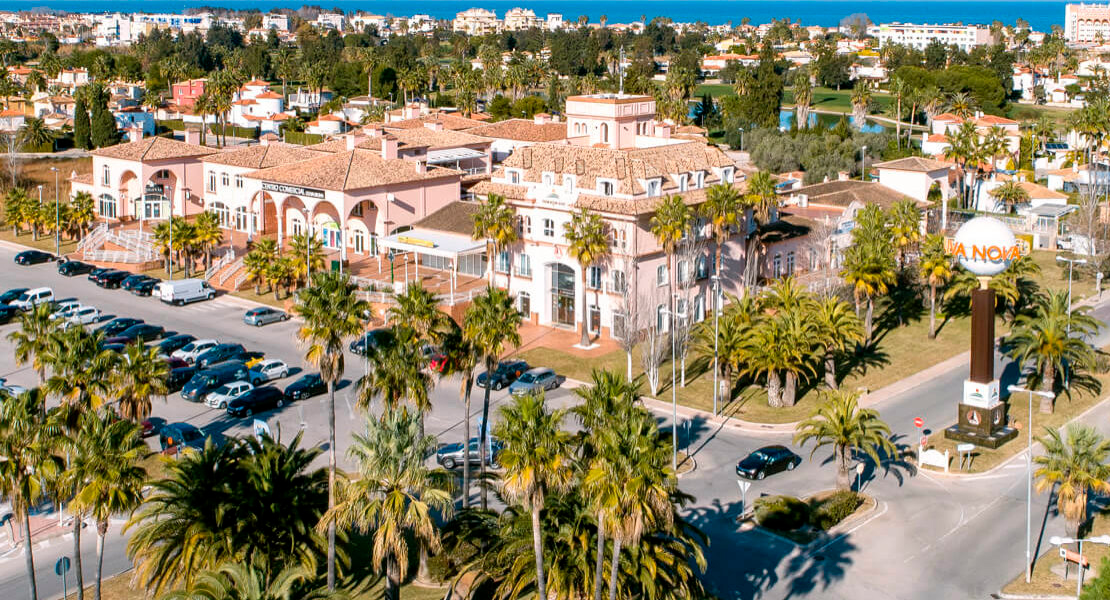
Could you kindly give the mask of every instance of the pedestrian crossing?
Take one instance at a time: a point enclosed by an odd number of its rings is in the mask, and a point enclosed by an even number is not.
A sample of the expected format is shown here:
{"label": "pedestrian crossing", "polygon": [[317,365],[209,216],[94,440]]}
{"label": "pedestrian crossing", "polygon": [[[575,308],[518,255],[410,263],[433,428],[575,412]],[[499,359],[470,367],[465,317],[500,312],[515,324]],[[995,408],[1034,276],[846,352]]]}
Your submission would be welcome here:
{"label": "pedestrian crossing", "polygon": [[172,310],[191,313],[207,313],[224,312],[230,310],[243,310],[239,304],[218,298],[211,300],[191,303],[180,306],[173,306]]}

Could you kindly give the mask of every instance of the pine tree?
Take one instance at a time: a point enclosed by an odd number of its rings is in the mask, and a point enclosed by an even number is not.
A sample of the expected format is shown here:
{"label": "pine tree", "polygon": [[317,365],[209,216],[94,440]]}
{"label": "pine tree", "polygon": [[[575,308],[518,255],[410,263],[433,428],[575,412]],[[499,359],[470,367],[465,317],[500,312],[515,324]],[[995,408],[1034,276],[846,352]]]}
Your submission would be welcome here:
{"label": "pine tree", "polygon": [[88,150],[92,149],[90,133],[91,122],[84,98],[84,94],[78,94],[75,105],[74,128],[74,143],[76,147]]}

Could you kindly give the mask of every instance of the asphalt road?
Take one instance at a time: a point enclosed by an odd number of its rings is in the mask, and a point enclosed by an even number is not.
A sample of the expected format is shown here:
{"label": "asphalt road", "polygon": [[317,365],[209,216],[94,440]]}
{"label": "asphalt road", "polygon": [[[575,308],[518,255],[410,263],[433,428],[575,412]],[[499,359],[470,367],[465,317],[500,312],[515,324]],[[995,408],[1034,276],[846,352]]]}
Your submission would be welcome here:
{"label": "asphalt road", "polygon": [[[697,499],[687,508],[687,516],[710,536],[708,583],[722,598],[896,598],[901,599],[986,598],[1022,568],[1025,533],[1025,473],[1023,460],[984,478],[957,480],[917,473],[905,465],[868,466],[862,488],[880,501],[876,513],[847,534],[805,554],[789,543],[757,531],[738,531],[734,518],[742,511],[734,468],[736,459],[767,442],[791,445],[789,436],[708,427],[705,421],[691,422],[690,447],[699,465],[696,471],[682,477],[681,487]],[[11,262],[14,251],[0,246],[0,287],[52,286],[58,298],[73,296],[110,314],[139,317],[175,331],[238,342],[304,370],[303,351],[293,337],[297,321],[254,328],[240,321],[246,305],[231,297],[177,308],[117,290],[102,290],[81,277],[62,278],[51,264],[20,268]],[[924,417],[927,429],[939,431],[955,420],[955,407],[966,372],[966,364],[877,406],[902,443],[914,444],[919,433],[912,425],[913,417]],[[833,487],[835,475],[829,451],[794,448],[805,459],[798,469],[754,483],[747,496],[749,502],[762,493],[802,495]],[[167,422],[188,421],[215,435],[250,435],[250,419],[229,419],[225,413],[183,401],[176,394],[154,405],[154,416]],[[326,446],[325,397],[316,397],[261,416],[286,438],[303,428],[306,443]],[[426,421],[427,431],[445,441],[462,440],[462,406],[457,378],[440,381],[433,393],[433,409]],[[363,359],[348,354],[345,381],[337,395],[337,424],[341,466],[352,466],[343,455],[350,435],[366,418],[355,408],[353,382],[363,373]],[[72,542],[61,538],[35,552],[41,598],[61,597],[62,585],[52,568],[58,557],[72,552]],[[0,598],[21,598],[28,592],[23,557],[17,552],[0,558]],[[110,529],[105,561],[106,575],[128,569],[124,539],[117,522]],[[15,366],[8,342],[0,340],[0,375],[22,385],[37,383],[30,368]],[[1044,521],[1043,538],[1062,533],[1062,523],[1046,510],[1047,494],[1033,498],[1035,519]],[[86,578],[92,574],[94,536],[89,529],[83,539]],[[547,396],[555,406],[568,406],[574,396],[563,388]],[[1016,371],[999,361],[1004,386],[1016,379]],[[1110,408],[1098,408],[1088,420],[1105,424]],[[473,428],[481,411],[481,389],[475,389]],[[506,400],[507,392],[493,392],[494,409]],[[1110,306],[1099,307],[1095,315],[1110,320]],[[659,414],[661,426],[670,428],[668,414]],[[275,383],[283,388],[298,375]],[[0,326],[2,337],[16,326]],[[1098,342],[1103,345],[1110,336],[1103,332]]]}

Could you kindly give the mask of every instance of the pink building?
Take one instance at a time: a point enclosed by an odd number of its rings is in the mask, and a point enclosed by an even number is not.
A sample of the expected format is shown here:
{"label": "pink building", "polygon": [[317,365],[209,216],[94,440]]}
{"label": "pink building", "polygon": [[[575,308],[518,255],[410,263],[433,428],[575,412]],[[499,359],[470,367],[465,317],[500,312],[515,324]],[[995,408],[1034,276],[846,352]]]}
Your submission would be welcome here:
{"label": "pink building", "polygon": [[172,102],[180,107],[190,109],[195,105],[196,99],[200,97],[204,93],[207,79],[202,78],[198,79],[189,80],[173,84],[172,89]]}

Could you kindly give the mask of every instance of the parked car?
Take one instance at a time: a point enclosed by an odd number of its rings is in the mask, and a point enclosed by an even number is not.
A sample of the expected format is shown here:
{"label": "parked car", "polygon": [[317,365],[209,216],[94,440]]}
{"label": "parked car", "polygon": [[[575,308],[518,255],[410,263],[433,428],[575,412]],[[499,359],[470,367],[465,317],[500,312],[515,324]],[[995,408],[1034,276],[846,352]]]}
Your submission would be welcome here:
{"label": "parked car", "polygon": [[550,368],[539,367],[531,369],[520,375],[518,379],[510,385],[509,392],[514,396],[529,394],[558,388],[565,379],[565,377],[559,376]]}
{"label": "parked car", "polygon": [[227,383],[208,393],[205,399],[205,404],[211,408],[226,409],[231,401],[236,399],[242,396],[254,388],[254,385],[246,381],[236,381]]}
{"label": "parked car", "polygon": [[349,346],[350,351],[354,354],[362,356],[367,353],[367,348],[375,348],[389,340],[392,336],[391,330],[386,328],[380,328],[369,331],[358,339],[352,342]]}
{"label": "parked car", "polygon": [[[438,447],[436,453],[436,462],[446,469],[452,470],[461,465],[464,459],[464,454],[461,441],[456,443],[443,444]],[[504,445],[500,440],[491,437],[490,441],[492,452],[487,454],[487,465],[496,466],[498,457]],[[469,450],[468,454],[469,462],[473,465],[479,465],[480,459],[479,437],[474,437],[469,440]]]}
{"label": "parked car", "polygon": [[737,463],[736,470],[737,475],[749,479],[762,480],[768,475],[787,470],[792,470],[801,463],[801,458],[785,446],[777,445],[772,445],[758,449]]}
{"label": "parked car", "polygon": [[268,386],[255,388],[242,396],[230,402],[227,407],[227,412],[230,416],[239,417],[249,417],[256,413],[284,406],[285,399],[282,393],[278,388]]}
{"label": "parked car", "polygon": [[207,281],[200,279],[184,279],[173,281],[164,281],[159,284],[159,296],[161,301],[179,306],[196,301],[209,300],[215,297],[216,291],[210,287]]}
{"label": "parked car", "polygon": [[63,320],[68,317],[71,311],[74,310],[80,306],[80,302],[72,298],[55,301],[52,305],[54,311],[50,316],[50,320]]}
{"label": "parked car", "polygon": [[105,343],[100,346],[100,350],[110,351],[118,353],[122,353],[126,350],[126,346],[124,344],[116,343]]}
{"label": "parked car", "polygon": [[166,385],[169,393],[180,391],[183,387],[196,373],[197,369],[191,366],[172,368],[166,378]]}
{"label": "parked car", "polygon": [[188,363],[181,359],[167,356],[163,356],[162,358],[171,369],[190,367]]}
{"label": "parked car", "polygon": [[196,337],[190,334],[176,334],[164,338],[158,342],[157,346],[160,352],[168,356],[172,356],[175,352],[191,342],[195,341]]}
{"label": "parked car", "polygon": [[255,385],[277,379],[287,377],[289,370],[285,362],[279,359],[266,359],[257,363],[250,367],[249,381]]}
{"label": "parked car", "polygon": [[245,324],[260,327],[264,325],[276,322],[285,321],[290,318],[289,314],[276,308],[266,307],[257,307],[246,311],[243,319]]}
{"label": "parked car", "polygon": [[95,283],[98,277],[99,277],[105,273],[112,271],[113,269],[105,267],[97,267],[88,273],[87,280]]}
{"label": "parked car", "polygon": [[476,380],[476,384],[484,389],[492,378],[492,389],[496,390],[500,390],[510,385],[515,381],[530,368],[526,361],[514,359],[509,360],[503,360],[498,364],[491,377],[489,373],[485,372],[479,374]]}
{"label": "parked car", "polygon": [[107,338],[116,336],[133,326],[144,323],[142,319],[127,317],[118,317],[96,329],[100,332]]}
{"label": "parked car", "polygon": [[126,344],[135,343],[144,344],[151,341],[157,340],[164,336],[166,330],[163,326],[144,323],[139,323],[105,340],[109,343],[121,343]]}
{"label": "parked car", "polygon": [[229,363],[208,369],[200,370],[184,385],[181,394],[183,399],[194,402],[203,402],[210,393],[227,383],[235,381],[245,380],[247,376],[247,368],[241,363]]}
{"label": "parked car", "polygon": [[18,308],[6,305],[0,305],[0,324],[7,324],[17,315],[21,312]]}
{"label": "parked car", "polygon": [[9,305],[25,311],[29,311],[36,306],[40,304],[53,302],[55,298],[52,289],[47,287],[41,287],[30,289],[24,292],[15,300]]}
{"label": "parked car", "polygon": [[144,419],[141,423],[141,437],[146,438],[152,436],[157,430],[155,423],[150,419]]}
{"label": "parked car", "polygon": [[28,291],[29,288],[12,288],[0,294],[0,304],[8,305],[19,298],[24,292]]}
{"label": "parked car", "polygon": [[217,345],[196,357],[195,363],[201,368],[227,360],[246,351],[241,344],[233,343],[225,343]]}
{"label": "parked car", "polygon": [[15,384],[8,383],[6,378],[0,378],[0,393],[3,393],[13,397],[18,396],[27,391],[26,387]]}
{"label": "parked car", "polygon": [[64,276],[70,277],[83,274],[88,274],[96,268],[95,265],[75,260],[65,260],[59,262],[57,268],[58,273]]}
{"label": "parked car", "polygon": [[163,282],[161,279],[155,278],[152,277],[137,283],[133,285],[129,291],[133,294],[139,296],[152,296],[156,286]]}
{"label": "parked car", "polygon": [[131,274],[121,281],[120,287],[125,290],[132,290],[134,286],[142,282],[155,279],[149,275],[141,274]]}
{"label": "parked car", "polygon": [[172,353],[171,356],[181,358],[190,363],[194,363],[197,357],[218,345],[218,340],[212,339],[199,339],[187,343],[182,347]]}
{"label": "parked car", "polygon": [[242,350],[223,360],[227,361],[233,360],[242,362],[249,368],[253,367],[261,362],[265,359],[265,353],[258,351],[252,351]]}
{"label": "parked car", "polygon": [[295,401],[325,393],[327,390],[327,386],[317,372],[313,374],[306,374],[287,386],[284,391],[287,401]]}
{"label": "parked car", "polygon": [[436,352],[438,353],[433,353],[428,361],[428,366],[431,371],[442,374],[448,366],[448,356],[445,354]]}
{"label": "parked car", "polygon": [[82,305],[70,312],[66,319],[70,323],[77,325],[85,325],[97,322],[101,317],[101,313],[99,309],[95,307],[86,305]]}
{"label": "parked car", "polygon": [[16,264],[23,265],[34,265],[55,260],[55,256],[49,253],[37,250],[29,250],[18,253],[13,260]]}
{"label": "parked car", "polygon": [[131,272],[120,270],[114,270],[102,274],[94,281],[98,286],[107,289],[116,289],[120,288],[123,281],[127,278],[131,276]]}
{"label": "parked car", "polygon": [[159,430],[159,443],[163,453],[176,453],[186,448],[203,449],[207,437],[203,430],[189,423],[179,422],[165,425]]}

